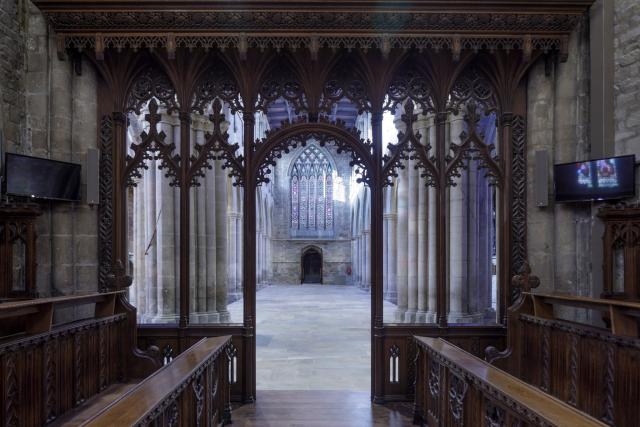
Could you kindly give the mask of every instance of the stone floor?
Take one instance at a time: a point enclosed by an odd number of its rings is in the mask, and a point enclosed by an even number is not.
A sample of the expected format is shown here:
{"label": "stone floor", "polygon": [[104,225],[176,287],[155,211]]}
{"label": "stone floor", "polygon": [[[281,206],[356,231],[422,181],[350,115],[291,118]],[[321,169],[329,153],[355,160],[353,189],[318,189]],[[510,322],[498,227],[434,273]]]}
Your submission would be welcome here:
{"label": "stone floor", "polygon": [[[370,294],[352,286],[306,285],[276,285],[267,287],[257,292],[257,390],[345,390],[370,392],[371,345],[370,340]],[[237,302],[229,306],[229,310],[234,318],[234,311],[241,310]]]}

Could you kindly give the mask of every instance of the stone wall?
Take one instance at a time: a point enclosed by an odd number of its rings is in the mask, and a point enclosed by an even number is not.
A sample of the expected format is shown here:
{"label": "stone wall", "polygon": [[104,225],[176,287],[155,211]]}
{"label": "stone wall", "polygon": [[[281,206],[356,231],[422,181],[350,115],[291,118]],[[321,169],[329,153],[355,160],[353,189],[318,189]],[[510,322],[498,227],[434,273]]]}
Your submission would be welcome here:
{"label": "stone wall", "polygon": [[24,1],[8,0],[0,0],[0,50],[1,54],[0,59],[0,139],[5,138],[7,151],[15,151],[21,146],[25,138],[25,101],[24,97],[25,83],[24,74],[26,67],[25,47],[26,43],[25,29],[28,15]]}
{"label": "stone wall", "polygon": [[[615,65],[614,69],[615,143],[615,155],[634,154],[640,161],[640,3],[636,0],[615,0],[614,29],[614,57]],[[637,184],[636,195],[640,196],[640,174],[636,170]]]}
{"label": "stone wall", "polygon": [[590,224],[592,219],[590,204],[558,204],[554,202],[552,167],[548,170],[549,202],[547,207],[537,207],[534,198],[534,165],[535,151],[545,150],[550,165],[588,158],[590,149],[588,131],[589,96],[588,92],[589,76],[588,30],[584,21],[573,34],[570,40],[568,61],[563,63],[556,61],[546,68],[544,60],[540,60],[530,71],[528,79],[527,153],[528,161],[528,257],[534,272],[541,280],[540,291],[560,291],[578,295],[590,295],[592,291],[591,280]]}
{"label": "stone wall", "polygon": [[282,157],[278,162],[274,172],[273,183],[273,195],[274,199],[273,208],[272,238],[271,243],[272,257],[273,284],[299,284],[301,276],[301,257],[304,249],[310,246],[316,246],[322,250],[323,260],[323,284],[349,284],[351,278],[347,274],[347,269],[351,262],[350,208],[349,203],[351,168],[349,164],[350,158],[348,154],[338,154],[336,148],[332,146],[327,146],[323,148],[334,160],[338,178],[344,191],[338,192],[334,190],[334,233],[333,238],[292,238],[290,234],[290,197],[289,170],[291,163],[295,161],[303,148],[301,147]]}
{"label": "stone wall", "polygon": [[[70,61],[59,61],[55,49],[55,39],[41,13],[30,2],[3,0],[0,4],[0,48],[3,54],[0,60],[0,89],[2,93],[2,108],[0,127],[4,131],[7,151],[78,163],[83,166],[82,193],[84,198],[86,181],[85,157],[88,148],[97,148],[96,74],[90,63],[82,62],[82,75],[74,73]],[[98,245],[97,240],[97,208],[91,208],[84,203],[40,202],[44,213],[38,223],[37,260],[37,288],[41,295],[97,290]]]}

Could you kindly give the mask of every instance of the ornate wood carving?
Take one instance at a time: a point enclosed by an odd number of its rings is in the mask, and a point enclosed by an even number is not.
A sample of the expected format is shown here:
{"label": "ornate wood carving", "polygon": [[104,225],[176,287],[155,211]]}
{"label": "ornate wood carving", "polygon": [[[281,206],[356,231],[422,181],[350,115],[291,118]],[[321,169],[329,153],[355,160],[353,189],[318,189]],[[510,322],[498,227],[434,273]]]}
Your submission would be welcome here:
{"label": "ornate wood carving", "polygon": [[18,381],[16,369],[16,357],[15,353],[10,353],[4,356],[4,390],[3,401],[4,411],[3,413],[5,426],[16,427],[20,425],[20,421],[18,418],[19,395],[20,391],[18,387]]}
{"label": "ornate wood carving", "polygon": [[[604,221],[605,229],[603,240],[603,297],[610,298],[640,301],[640,205],[628,206],[621,205],[614,207],[608,207],[600,209],[598,216]],[[616,264],[624,269],[621,273],[623,289],[616,289],[615,283],[617,273],[615,269]],[[616,257],[619,250],[623,265],[621,267]]]}
{"label": "ornate wood carving", "polygon": [[[218,160],[225,164],[237,183],[246,187],[247,200],[251,200],[255,186],[265,182],[279,156],[311,137],[337,145],[339,150],[351,152],[351,164],[359,170],[360,180],[372,188],[372,197],[402,163],[413,157],[427,182],[439,189],[438,220],[446,218],[445,180],[456,175],[467,158],[478,158],[495,181],[507,180],[515,187],[502,195],[506,204],[511,199],[512,222],[501,229],[501,268],[517,267],[526,254],[525,120],[523,111],[496,102],[512,99],[513,91],[526,72],[526,65],[514,76],[508,68],[552,50],[566,54],[568,36],[591,2],[584,0],[540,4],[527,0],[508,7],[495,3],[460,2],[453,7],[440,1],[430,6],[403,4],[381,5],[370,2],[348,7],[336,2],[304,10],[300,4],[263,4],[202,3],[201,7],[176,9],[175,3],[157,2],[135,5],[105,1],[82,5],[55,0],[37,3],[55,28],[59,53],[80,48],[97,67],[102,92],[110,95],[100,101],[101,176],[100,239],[100,287],[106,290],[110,274],[121,288],[131,282],[124,275],[110,271],[126,263],[126,201],[117,198],[150,158],[160,159],[173,184],[181,186],[181,218],[189,218],[188,189]],[[219,123],[221,103],[243,115],[245,128],[242,157],[228,141],[219,126],[194,153],[185,145],[176,150],[162,140],[156,121],[142,143],[135,146],[132,158],[126,158],[126,123],[124,113],[139,111],[148,101],[170,114],[179,113],[182,141],[187,140],[191,113],[208,114],[209,106],[215,104],[213,121]],[[469,108],[472,100],[478,108],[468,115],[468,122],[493,109],[517,112],[522,115],[513,119],[512,141],[500,140],[500,159],[470,129],[465,141],[450,152],[443,146],[448,108]],[[250,400],[255,385],[252,361],[255,345],[255,276],[253,234],[255,213],[250,202],[246,202],[244,272],[247,307],[245,314],[241,355],[243,397]],[[382,160],[382,111],[409,99],[408,120],[417,112],[435,114],[436,138],[431,147],[418,146],[419,136],[407,130],[403,143],[392,149],[387,159]],[[253,137],[254,114],[282,96],[302,119],[273,130],[257,143]],[[347,98],[361,111],[370,112],[374,137],[368,142],[342,122],[331,123],[327,118],[337,100]],[[181,326],[188,329],[188,284],[189,232],[180,237]],[[382,273],[374,262],[372,275],[374,299],[372,319],[379,331],[378,345],[389,329],[382,324],[382,295],[377,293]],[[382,254],[382,227],[372,225],[372,255]],[[379,344],[374,351],[376,373],[383,372],[386,346]],[[445,295],[446,259],[439,259],[438,293]],[[438,320],[443,329],[447,327],[445,296],[438,299]],[[479,70],[495,67],[490,85]],[[446,253],[446,236],[440,232],[438,252]],[[401,358],[403,372],[410,372],[410,359]],[[381,383],[374,385],[375,393],[386,393]],[[512,274],[501,271],[501,285]],[[400,394],[411,387],[403,380]],[[372,205],[372,219],[381,207]],[[450,91],[454,105],[446,105]],[[411,337],[411,331],[403,331],[403,338]]]}
{"label": "ornate wood carving", "polygon": [[218,68],[215,68],[206,73],[196,87],[192,103],[192,110],[204,115],[207,107],[217,99],[219,102],[223,102],[228,104],[232,112],[242,111],[243,107],[240,94],[240,89],[236,81],[232,76]]}
{"label": "ornate wood carving", "polygon": [[437,112],[434,105],[432,89],[426,77],[414,70],[410,70],[396,75],[390,83],[387,90],[387,99],[383,108],[388,111],[395,112],[396,108],[407,100],[411,101],[421,108],[422,114],[426,114],[432,112]]}
{"label": "ornate wood carving", "polygon": [[512,291],[516,297],[514,298],[519,298],[522,292],[528,292],[532,289],[537,288],[540,284],[540,279],[536,276],[532,274],[531,268],[528,261],[524,261],[524,262],[518,275],[513,276],[511,284],[512,284]]}
{"label": "ornate wood carving", "polygon": [[[468,126],[468,131],[464,131],[459,136],[461,143],[459,144],[452,142],[449,147],[453,155],[446,155],[447,168],[446,166],[446,181],[448,186],[456,186],[455,178],[461,177],[461,170],[466,169],[469,161],[474,160],[478,161],[478,168],[486,170],[486,175],[493,185],[502,186],[503,182],[503,173],[499,165],[500,160],[498,156],[491,153],[495,150],[494,144],[485,144],[483,136],[478,134],[476,129],[480,119],[480,113],[477,103],[476,105],[473,99],[466,103],[466,112],[464,119]],[[460,108],[455,103],[453,108]]]}
{"label": "ornate wood carving", "polygon": [[397,169],[404,169],[406,161],[411,160],[416,160],[416,168],[421,170],[421,177],[426,179],[426,185],[435,187],[438,181],[440,172],[435,164],[436,160],[434,156],[430,156],[429,153],[432,148],[429,144],[425,145],[420,142],[420,134],[412,131],[417,116],[414,112],[413,102],[407,102],[404,107],[405,111],[402,116],[402,120],[406,125],[407,133],[398,133],[398,142],[395,144],[388,144],[389,154],[383,156],[383,167],[382,171],[383,181],[383,185],[393,185],[393,178],[398,177]]}
{"label": "ornate wood carving", "polygon": [[484,415],[485,423],[486,427],[506,427],[506,415],[504,409],[500,408],[499,406],[495,405],[489,400],[485,400],[485,417]]}
{"label": "ornate wood carving", "polygon": [[431,361],[429,367],[428,386],[430,394],[434,398],[438,398],[440,394],[440,364],[434,361]]}
{"label": "ornate wood carving", "polygon": [[145,120],[150,124],[149,133],[143,131],[140,136],[141,140],[139,144],[131,144],[131,148],[134,153],[133,157],[127,155],[127,165],[125,170],[126,184],[130,186],[136,186],[136,179],[142,178],[142,169],[148,169],[147,160],[161,159],[159,168],[165,170],[165,176],[171,179],[170,186],[179,186],[180,182],[180,156],[177,154],[173,154],[176,149],[175,143],[164,143],[166,135],[163,131],[158,132],[157,127],[162,115],[158,114],[159,105],[153,97],[148,105],[149,113],[145,115]]}
{"label": "ornate wood carving", "polygon": [[[37,297],[36,284],[36,221],[42,212],[38,206],[33,204],[15,204],[1,202],[0,207],[0,298],[21,297]],[[24,279],[19,289],[14,287],[15,283],[14,269],[18,266],[14,266],[16,244],[22,245],[24,252],[16,255],[23,259],[24,272]]]}
{"label": "ornate wood carving", "polygon": [[83,342],[82,344],[83,336],[81,332],[74,335],[74,344],[73,346],[74,350],[73,359],[74,391],[74,400],[76,406],[84,402],[85,398],[84,389],[84,369],[85,365],[84,361]]}
{"label": "ornate wood carving", "polygon": [[615,406],[614,393],[615,371],[615,348],[610,342],[606,347],[606,361],[604,377],[604,384],[605,396],[603,404],[603,413],[602,420],[608,424],[613,425],[615,420],[614,415]]}
{"label": "ornate wood carving", "polygon": [[[511,272],[518,272],[522,270],[523,265],[527,258],[527,229],[526,225],[527,213],[527,173],[526,150],[526,122],[524,117],[520,115],[514,115],[511,123],[512,147],[512,202],[511,213],[512,211],[511,234],[512,245],[511,252]],[[519,294],[512,291],[511,299],[512,303],[518,298]]]}
{"label": "ornate wood carving", "polygon": [[203,378],[202,374],[193,381],[192,386],[194,396],[196,405],[195,404],[195,409],[196,427],[200,427],[202,424],[202,418],[204,407],[205,388],[202,383]]}
{"label": "ornate wood carving", "polygon": [[239,148],[239,144],[230,144],[228,141],[229,136],[226,131],[222,131],[221,126],[225,119],[221,112],[222,106],[221,102],[216,98],[212,104],[213,112],[210,119],[214,126],[213,133],[209,133],[205,134],[205,140],[204,144],[195,144],[195,154],[190,157],[190,165],[187,175],[190,180],[190,185],[199,186],[198,178],[204,178],[205,174],[205,170],[214,168],[211,162],[217,160],[222,160],[222,169],[229,169],[228,177],[235,179],[234,185],[243,185],[244,174],[243,155],[235,155]]}
{"label": "ornate wood carving", "polygon": [[576,407],[578,399],[577,397],[578,391],[578,336],[575,334],[571,334],[570,362],[570,375],[569,398],[568,403]]}
{"label": "ornate wood carving", "polygon": [[165,73],[158,72],[157,68],[153,67],[140,74],[133,84],[129,94],[125,112],[133,112],[139,115],[141,114],[143,106],[152,99],[156,99],[156,111],[151,114],[157,114],[157,107],[160,106],[164,108],[168,114],[180,110],[178,103],[175,89]]}
{"label": "ornate wood carving", "polygon": [[[254,151],[259,152],[267,152],[263,160],[255,166],[257,170],[256,184],[269,183],[269,175],[276,164],[277,159],[299,146],[306,146],[308,140],[316,140],[321,147],[330,144],[336,145],[338,153],[347,152],[351,155],[350,167],[356,167],[356,174],[360,175],[357,181],[371,186],[372,142],[361,139],[359,132],[355,129],[347,129],[343,121],[329,122],[325,117],[320,117],[319,122],[312,125],[308,124],[304,118],[294,124],[284,123],[282,127],[268,132],[266,137],[254,143]],[[358,144],[362,149],[356,150],[353,144]]]}
{"label": "ornate wood carving", "polygon": [[449,378],[449,409],[455,425],[464,426],[464,402],[469,385],[464,378],[459,377],[452,372]]}
{"label": "ornate wood carving", "polygon": [[57,403],[57,395],[58,391],[56,385],[57,355],[56,347],[57,348],[56,342],[52,340],[45,344],[45,363],[44,384],[45,402],[44,400],[45,410],[45,419],[48,424],[56,418],[57,413],[56,409]]}
{"label": "ornate wood carving", "polygon": [[99,244],[99,264],[98,283],[100,291],[106,291],[108,287],[107,277],[111,270],[113,262],[112,252],[113,234],[113,162],[113,121],[109,114],[101,117],[99,132],[100,164],[100,178],[99,189],[100,197],[98,234]]}

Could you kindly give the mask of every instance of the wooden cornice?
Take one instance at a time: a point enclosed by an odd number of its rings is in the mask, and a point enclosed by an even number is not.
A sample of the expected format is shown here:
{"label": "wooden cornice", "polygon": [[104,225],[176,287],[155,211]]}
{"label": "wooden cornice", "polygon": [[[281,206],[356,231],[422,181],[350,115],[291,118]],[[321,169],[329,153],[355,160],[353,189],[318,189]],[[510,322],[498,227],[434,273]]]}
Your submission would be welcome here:
{"label": "wooden cornice", "polygon": [[35,4],[44,14],[59,37],[59,49],[94,49],[99,53],[109,48],[166,48],[171,51],[181,47],[259,49],[338,48],[380,49],[384,52],[394,48],[447,49],[457,54],[461,50],[524,50],[560,51],[565,58],[569,35],[588,10],[594,0],[511,0],[448,0],[382,1],[361,0],[339,1],[287,1],[255,0],[246,2],[197,0],[187,2],[150,0],[126,1],[35,0]]}

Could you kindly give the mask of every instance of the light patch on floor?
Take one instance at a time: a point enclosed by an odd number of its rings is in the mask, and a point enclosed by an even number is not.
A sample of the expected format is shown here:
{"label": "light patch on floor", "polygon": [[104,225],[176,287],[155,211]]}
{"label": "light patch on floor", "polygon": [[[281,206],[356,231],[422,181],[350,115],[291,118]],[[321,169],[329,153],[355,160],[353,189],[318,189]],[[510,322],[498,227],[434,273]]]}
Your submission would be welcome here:
{"label": "light patch on floor", "polygon": [[331,390],[370,391],[371,354],[370,315],[371,295],[357,288],[350,286],[313,285],[273,285],[257,292],[257,390]]}

